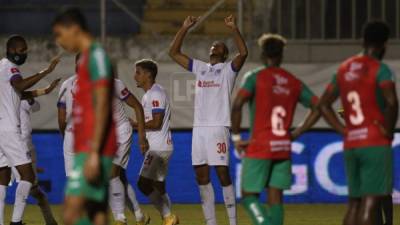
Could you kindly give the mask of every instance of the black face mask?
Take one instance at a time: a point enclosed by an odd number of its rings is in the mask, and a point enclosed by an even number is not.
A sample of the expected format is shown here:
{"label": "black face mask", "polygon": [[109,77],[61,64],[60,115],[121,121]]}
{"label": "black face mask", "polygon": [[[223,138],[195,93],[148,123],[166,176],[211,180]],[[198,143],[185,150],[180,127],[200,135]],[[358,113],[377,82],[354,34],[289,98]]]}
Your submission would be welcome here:
{"label": "black face mask", "polygon": [[16,53],[11,53],[7,52],[7,57],[9,60],[17,65],[20,65],[24,64],[27,58],[27,53],[22,54]]}

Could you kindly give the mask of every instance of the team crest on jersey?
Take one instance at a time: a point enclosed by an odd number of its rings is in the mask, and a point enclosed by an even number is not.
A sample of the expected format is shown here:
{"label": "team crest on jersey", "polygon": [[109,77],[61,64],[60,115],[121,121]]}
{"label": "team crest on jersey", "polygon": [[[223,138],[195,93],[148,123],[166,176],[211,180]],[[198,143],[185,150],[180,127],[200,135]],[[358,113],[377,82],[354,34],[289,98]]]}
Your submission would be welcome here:
{"label": "team crest on jersey", "polygon": [[201,75],[204,76],[206,72],[204,69],[202,72],[201,70]]}
{"label": "team crest on jersey", "polygon": [[222,70],[221,69],[217,69],[216,72],[216,74],[220,74]]}

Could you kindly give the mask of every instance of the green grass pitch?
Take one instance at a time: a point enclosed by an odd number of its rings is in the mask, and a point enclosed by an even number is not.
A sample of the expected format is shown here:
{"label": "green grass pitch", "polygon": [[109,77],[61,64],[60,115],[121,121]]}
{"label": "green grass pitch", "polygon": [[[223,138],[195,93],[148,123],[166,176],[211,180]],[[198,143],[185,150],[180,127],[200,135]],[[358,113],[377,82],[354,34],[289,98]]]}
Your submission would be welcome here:
{"label": "green grass pitch", "polygon": [[[346,209],[346,206],[342,204],[289,204],[285,206],[285,225],[341,225],[342,218]],[[204,223],[201,206],[199,205],[184,205],[173,205],[173,210],[180,218],[181,225],[203,225]],[[34,205],[28,205],[24,217],[24,222],[28,225],[45,225],[41,216],[39,208]],[[160,216],[154,208],[150,205],[142,205],[142,209],[150,215],[152,219],[150,224],[159,225],[161,224]],[[217,216],[219,225],[229,225],[227,220],[224,205],[217,205]],[[244,210],[240,205],[238,208],[238,225],[252,225]],[[394,207],[394,224],[400,224],[400,204]],[[62,224],[60,221],[62,210],[62,206],[56,205],[52,207],[56,217],[60,224]],[[9,220],[12,212],[12,206],[8,205],[5,214],[6,219],[5,224],[9,224]],[[128,221],[128,225],[134,225],[133,215],[127,211]]]}

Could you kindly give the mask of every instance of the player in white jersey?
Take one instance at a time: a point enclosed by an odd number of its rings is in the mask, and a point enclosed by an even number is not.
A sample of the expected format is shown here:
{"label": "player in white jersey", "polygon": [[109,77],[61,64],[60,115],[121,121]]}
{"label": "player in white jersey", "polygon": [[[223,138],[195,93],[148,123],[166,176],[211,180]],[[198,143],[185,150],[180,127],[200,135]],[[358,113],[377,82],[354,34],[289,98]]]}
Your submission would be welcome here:
{"label": "player in white jersey", "polygon": [[142,99],[142,103],[145,114],[145,121],[146,135],[149,142],[149,149],[145,154],[138,182],[138,186],[142,193],[146,195],[155,206],[160,213],[163,219],[163,225],[174,225],[179,223],[178,217],[171,213],[171,202],[165,188],[165,180],[168,168],[168,163],[173,151],[173,147],[169,125],[171,115],[171,111],[168,97],[163,87],[155,83],[155,79],[158,71],[156,63],[149,59],[144,59],[135,63],[135,78],[138,87],[142,88],[146,92]]}
{"label": "player in white jersey", "polygon": [[[123,104],[124,103],[134,109],[138,121],[142,121],[141,126],[138,130],[140,144],[142,149],[146,149],[147,143],[144,128],[144,116],[143,109],[140,103],[133,94],[129,91],[121,80],[115,78],[114,87],[114,98],[113,105],[115,122],[116,120],[118,149],[114,159],[110,184],[110,207],[117,224],[126,224],[126,218],[124,213],[125,209],[125,202],[129,208],[135,215],[137,225],[148,224],[150,219],[148,215],[143,213],[138,204],[133,187],[127,182],[126,175],[126,170],[129,160],[133,130]],[[58,103],[58,119],[60,131],[64,138],[64,157],[66,174],[69,176],[72,169],[73,152],[72,113],[73,101],[77,76],[73,75],[63,83],[60,89]],[[79,58],[79,54],[76,58],[76,62]]]}
{"label": "player in white jersey", "polygon": [[[42,95],[48,94],[53,91],[56,86],[57,86],[61,79],[57,79],[51,83],[48,87],[31,91],[30,92],[31,97],[28,98],[21,101],[20,110],[21,134],[23,142],[25,143],[29,151],[31,158],[33,167],[35,174],[37,171],[36,163],[37,158],[36,155],[36,151],[32,141],[32,135],[31,114],[40,111],[40,103],[33,98],[38,97]],[[53,215],[46,195],[43,191],[38,184],[37,175],[36,180],[32,187],[30,192],[31,196],[36,199],[41,210],[43,217],[45,221],[46,225],[56,225],[57,223]],[[19,183],[20,177],[17,170],[13,166],[12,171],[13,175]]]}
{"label": "player in white jersey", "polygon": [[23,140],[21,135],[20,118],[20,106],[22,97],[31,97],[33,92],[25,92],[47,75],[53,71],[59,60],[55,58],[48,68],[32,76],[26,78],[22,78],[18,66],[24,64],[27,57],[27,44],[25,40],[22,36],[14,35],[8,39],[6,46],[7,53],[7,57],[0,60],[0,153],[0,224],[3,225],[4,203],[6,188],[10,180],[11,172],[10,167],[15,167],[20,175],[21,179],[17,187],[13,213],[11,220],[11,225],[21,225],[23,213],[26,205],[26,200],[32,186],[35,181],[35,174],[32,166],[32,162],[29,154],[29,150]]}
{"label": "player in white jersey", "polygon": [[232,31],[233,37],[239,51],[232,61],[227,61],[229,53],[227,46],[221,42],[214,42],[210,49],[209,54],[210,58],[208,63],[195,59],[190,58],[181,52],[181,47],[184,39],[189,29],[195,25],[198,19],[190,16],[184,22],[182,26],[176,35],[169,52],[171,58],[184,68],[195,74],[196,78],[194,120],[193,136],[192,141],[192,163],[194,167],[202,201],[202,205],[207,225],[216,225],[215,208],[214,202],[215,200],[213,187],[210,182],[209,174],[210,166],[215,167],[219,179],[222,186],[224,199],[230,223],[230,225],[236,225],[236,207],[234,190],[229,173],[229,127],[231,126],[230,119],[230,98],[236,77],[244,63],[248,54],[246,45],[235,23],[235,19],[232,15],[224,19],[226,26]]}

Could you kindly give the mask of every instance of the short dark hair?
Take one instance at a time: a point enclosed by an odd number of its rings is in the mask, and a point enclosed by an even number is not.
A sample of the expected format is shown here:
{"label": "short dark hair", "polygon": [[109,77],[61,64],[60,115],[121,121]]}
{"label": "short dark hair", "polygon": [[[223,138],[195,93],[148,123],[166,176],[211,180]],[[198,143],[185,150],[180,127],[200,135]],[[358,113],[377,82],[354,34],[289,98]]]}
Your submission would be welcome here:
{"label": "short dark hair", "polygon": [[376,20],[375,21],[371,21],[365,24],[363,30],[363,36],[364,46],[367,47],[383,47],[386,42],[388,41],[390,34],[390,29],[386,23],[382,21]]}
{"label": "short dark hair", "polygon": [[157,64],[154,60],[150,59],[143,59],[136,62],[135,61],[135,66],[138,66],[147,71],[151,74],[154,80],[155,80],[156,77],[158,72],[158,68]]}
{"label": "short dark hair", "polygon": [[269,34],[264,34],[258,39],[258,43],[260,47],[262,52],[262,56],[269,58],[274,58],[281,57],[283,54],[284,47],[286,46],[286,39],[281,36],[282,35],[267,33]]}
{"label": "short dark hair", "polygon": [[25,38],[20,35],[13,35],[9,37],[6,43],[6,49],[8,52],[11,48],[12,49],[16,48],[18,44],[22,43],[26,43],[26,42]]}
{"label": "short dark hair", "polygon": [[52,26],[59,25],[67,25],[65,26],[72,25],[77,25],[83,30],[88,32],[88,28],[85,16],[84,15],[79,8],[73,7],[67,7],[69,8],[62,9],[57,15],[53,21]]}

